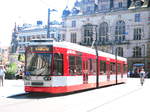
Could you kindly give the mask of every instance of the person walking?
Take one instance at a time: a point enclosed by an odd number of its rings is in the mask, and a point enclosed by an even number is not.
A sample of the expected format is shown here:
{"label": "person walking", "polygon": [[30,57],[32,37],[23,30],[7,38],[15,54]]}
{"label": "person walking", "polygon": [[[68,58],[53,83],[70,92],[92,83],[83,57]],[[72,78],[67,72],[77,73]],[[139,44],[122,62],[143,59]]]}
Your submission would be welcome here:
{"label": "person walking", "polygon": [[141,69],[140,74],[139,72],[140,78],[140,82],[143,87],[144,82],[145,74],[145,73],[144,69]]}
{"label": "person walking", "polygon": [[2,85],[3,87],[4,83],[5,75],[5,71],[3,65],[0,65],[0,84],[1,82],[0,87]]}

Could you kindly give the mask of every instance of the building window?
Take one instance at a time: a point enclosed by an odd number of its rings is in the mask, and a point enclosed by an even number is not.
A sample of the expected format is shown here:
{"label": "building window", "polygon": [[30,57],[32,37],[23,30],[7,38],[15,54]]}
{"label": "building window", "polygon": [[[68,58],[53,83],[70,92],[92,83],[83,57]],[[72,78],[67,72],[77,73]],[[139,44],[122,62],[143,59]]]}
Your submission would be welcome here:
{"label": "building window", "polygon": [[93,30],[91,29],[93,29],[92,25],[88,24],[90,25],[85,25],[84,28],[84,36],[88,36],[92,37],[93,35]]}
{"label": "building window", "polygon": [[84,43],[85,43],[89,44],[93,42],[93,25],[91,24],[87,24],[86,26],[85,24],[83,30],[84,28]]}
{"label": "building window", "polygon": [[62,40],[65,41],[65,34],[62,34]]}
{"label": "building window", "polygon": [[77,38],[76,33],[71,33],[71,41],[72,43],[76,43],[77,39],[76,40],[76,36]]}
{"label": "building window", "polygon": [[40,39],[40,35],[37,35],[36,39]]}
{"label": "building window", "polygon": [[42,35],[42,38],[46,38],[45,35]]}
{"label": "building window", "polygon": [[89,6],[88,6],[86,11],[89,12],[91,11],[91,7]]}
{"label": "building window", "polygon": [[142,34],[142,29],[140,28],[134,28],[134,40],[141,40]]}
{"label": "building window", "polygon": [[62,27],[64,28],[65,27],[65,23],[63,21],[62,23]]}
{"label": "building window", "polygon": [[105,22],[104,22],[100,24],[99,31],[99,41],[102,42],[107,42],[108,40],[108,24]]}
{"label": "building window", "polygon": [[51,38],[55,38],[55,34],[51,34],[50,38],[51,36]]}
{"label": "building window", "polygon": [[27,37],[23,36],[23,42],[26,42],[26,38]]}
{"label": "building window", "polygon": [[76,21],[72,21],[72,27],[76,27]]}
{"label": "building window", "polygon": [[134,49],[133,47],[133,57],[141,57],[141,53],[142,51],[140,50],[143,50],[139,47],[135,47]]}
{"label": "building window", "polygon": [[109,1],[107,0],[99,0],[99,6],[101,11],[104,11],[109,9]]}
{"label": "building window", "polygon": [[27,42],[31,41],[30,40],[30,36],[27,36]]}
{"label": "building window", "polygon": [[119,47],[118,46],[117,51],[118,56],[122,56],[123,58],[123,48]]}
{"label": "building window", "polygon": [[150,37],[150,26],[149,28],[149,39]]}
{"label": "building window", "polygon": [[140,22],[141,21],[140,18],[140,14],[135,14],[135,22]]}
{"label": "building window", "polygon": [[121,20],[116,23],[115,34],[115,40],[118,41],[124,41],[125,39],[125,33],[126,35],[125,30],[125,22]]}
{"label": "building window", "polygon": [[122,8],[122,2],[119,2],[118,4],[119,8]]}
{"label": "building window", "polygon": [[150,22],[150,14],[149,12],[148,22]]}
{"label": "building window", "polygon": [[20,35],[19,40],[19,42],[22,42],[22,38],[23,39]]}

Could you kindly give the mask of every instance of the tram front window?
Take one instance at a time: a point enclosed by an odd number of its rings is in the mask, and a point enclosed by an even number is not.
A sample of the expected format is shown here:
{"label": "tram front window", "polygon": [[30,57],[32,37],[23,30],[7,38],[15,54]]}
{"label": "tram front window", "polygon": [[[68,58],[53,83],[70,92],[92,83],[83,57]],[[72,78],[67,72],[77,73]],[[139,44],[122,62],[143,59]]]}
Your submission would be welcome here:
{"label": "tram front window", "polygon": [[26,74],[31,75],[40,75],[38,76],[43,75],[51,75],[50,72],[51,74],[51,69],[50,65],[51,67],[52,58],[52,54],[48,53],[27,53],[26,64],[26,72],[27,70]]}

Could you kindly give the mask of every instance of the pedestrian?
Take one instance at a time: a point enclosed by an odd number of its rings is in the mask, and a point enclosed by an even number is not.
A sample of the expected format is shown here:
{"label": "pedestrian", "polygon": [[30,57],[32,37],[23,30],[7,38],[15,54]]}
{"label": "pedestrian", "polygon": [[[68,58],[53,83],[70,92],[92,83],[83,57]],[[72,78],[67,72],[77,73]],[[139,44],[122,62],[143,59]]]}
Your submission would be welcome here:
{"label": "pedestrian", "polygon": [[2,85],[3,86],[4,85],[5,73],[4,66],[2,65],[0,65],[0,87]]}
{"label": "pedestrian", "polygon": [[144,69],[141,69],[140,74],[139,72],[140,78],[140,82],[142,86],[143,86],[145,75],[146,75]]}

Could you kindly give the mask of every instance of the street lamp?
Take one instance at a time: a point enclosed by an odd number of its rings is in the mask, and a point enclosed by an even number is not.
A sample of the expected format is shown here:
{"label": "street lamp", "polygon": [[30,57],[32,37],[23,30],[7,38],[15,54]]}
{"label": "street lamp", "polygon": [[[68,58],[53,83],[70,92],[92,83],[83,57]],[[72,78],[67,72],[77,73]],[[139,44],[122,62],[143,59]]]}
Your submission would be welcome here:
{"label": "street lamp", "polygon": [[145,45],[143,43],[142,47],[143,45],[143,53],[144,65],[144,69],[145,71],[146,67],[145,63],[146,65],[145,60]]}
{"label": "street lamp", "polygon": [[47,38],[50,38],[50,16],[51,12],[57,11],[58,10],[48,8],[48,21],[47,34]]}

